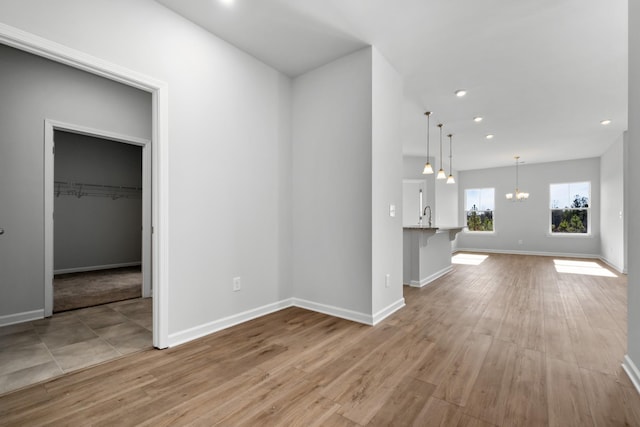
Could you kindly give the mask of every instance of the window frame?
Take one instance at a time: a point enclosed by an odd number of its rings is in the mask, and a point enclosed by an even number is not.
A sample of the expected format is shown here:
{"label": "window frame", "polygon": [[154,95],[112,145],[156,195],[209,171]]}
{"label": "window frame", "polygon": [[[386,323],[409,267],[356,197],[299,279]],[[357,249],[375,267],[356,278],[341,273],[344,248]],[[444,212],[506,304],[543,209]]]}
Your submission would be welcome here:
{"label": "window frame", "polygon": [[[584,181],[577,181],[553,183],[549,183],[549,202],[548,206],[549,212],[549,217],[548,234],[553,237],[560,237],[581,238],[592,237],[592,184],[590,180],[586,180]],[[581,184],[584,183],[588,184],[588,207],[572,208],[552,208],[551,187],[554,185],[562,185]],[[586,232],[563,232],[553,231],[553,212],[558,210],[562,211],[569,210],[579,210],[586,211],[587,224],[587,228]]]}
{"label": "window frame", "polygon": [[[496,234],[496,214],[495,205],[496,197],[495,195],[496,191],[495,187],[482,187],[480,188],[465,188],[464,191],[463,201],[464,205],[464,219],[465,227],[464,232],[466,233],[488,235]],[[492,231],[478,230],[470,230],[468,227],[468,212],[472,211],[466,209],[467,205],[467,192],[475,190],[482,192],[482,190],[489,190],[487,189],[493,190],[493,203],[494,209],[489,210],[492,214]],[[477,212],[485,212],[488,210],[477,210]]]}

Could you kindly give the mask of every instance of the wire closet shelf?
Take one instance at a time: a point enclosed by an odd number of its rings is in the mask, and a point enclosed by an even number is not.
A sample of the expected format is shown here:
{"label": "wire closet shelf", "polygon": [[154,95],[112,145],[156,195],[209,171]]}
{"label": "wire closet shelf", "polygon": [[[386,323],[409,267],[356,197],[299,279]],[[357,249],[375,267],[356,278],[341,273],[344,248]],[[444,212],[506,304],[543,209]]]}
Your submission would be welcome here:
{"label": "wire closet shelf", "polygon": [[62,181],[54,181],[54,193],[56,197],[65,196],[73,196],[78,198],[89,197],[105,197],[113,200],[122,199],[141,199],[142,193],[142,187],[128,186],[122,186],[82,183],[74,183]]}

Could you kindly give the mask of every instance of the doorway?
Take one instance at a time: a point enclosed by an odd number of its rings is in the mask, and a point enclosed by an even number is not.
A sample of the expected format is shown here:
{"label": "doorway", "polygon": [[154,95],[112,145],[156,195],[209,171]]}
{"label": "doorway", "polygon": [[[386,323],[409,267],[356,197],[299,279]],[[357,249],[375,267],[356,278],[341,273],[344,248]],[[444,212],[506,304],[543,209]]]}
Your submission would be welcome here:
{"label": "doorway", "polygon": [[[167,348],[169,341],[168,314],[168,281],[169,273],[168,240],[169,216],[168,193],[168,83],[92,56],[9,26],[0,26],[0,43],[68,66],[149,92],[152,96],[152,134],[153,152],[150,144],[145,143],[143,150],[144,167],[150,170],[153,163],[152,180],[148,180],[148,174],[143,175],[143,187],[151,189],[145,197],[151,199],[151,190],[153,194],[151,207],[153,211],[153,225],[155,230],[151,229],[151,224],[144,224],[144,232],[151,234],[153,250],[153,263],[144,257],[151,256],[151,251],[143,253],[143,264],[153,269],[153,345],[158,348]],[[52,310],[51,287],[44,285],[43,308],[10,315],[12,323],[38,319],[51,314]],[[45,217],[44,239],[52,246],[53,230],[51,224],[53,212],[53,179],[46,180],[44,213]],[[45,131],[51,144],[44,147],[45,168],[52,168],[53,121],[45,121]],[[51,283],[53,272],[53,249],[45,247],[44,252],[44,283]],[[4,233],[11,236],[20,234],[14,233]]]}
{"label": "doorway", "polygon": [[[107,276],[118,276],[118,268],[140,266],[140,296],[151,297],[151,196],[149,186],[151,179],[151,144],[147,140],[71,124],[46,120],[45,128],[45,317],[54,313],[54,273],[65,274],[104,270],[101,281]],[[87,306],[116,301],[131,294],[111,285],[111,290],[102,283],[88,290],[79,298],[71,298],[65,302],[78,305],[65,308],[79,308],[85,302]],[[75,290],[82,290],[82,286],[75,286]]]}
{"label": "doorway", "polygon": [[90,135],[54,130],[54,256],[53,313],[143,297],[142,264],[142,145],[119,142]]}

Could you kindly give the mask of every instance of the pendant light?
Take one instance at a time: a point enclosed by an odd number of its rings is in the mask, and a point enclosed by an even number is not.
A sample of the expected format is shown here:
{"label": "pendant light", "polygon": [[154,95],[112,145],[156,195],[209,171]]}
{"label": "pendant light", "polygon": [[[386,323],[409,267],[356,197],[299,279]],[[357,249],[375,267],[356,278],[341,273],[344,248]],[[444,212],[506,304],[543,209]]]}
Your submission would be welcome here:
{"label": "pendant light", "polygon": [[523,201],[529,198],[529,193],[525,192],[521,192],[519,189],[519,179],[518,166],[520,162],[519,160],[520,156],[515,156],[516,168],[516,182],[515,193],[507,193],[506,198],[511,201]]}
{"label": "pendant light", "polygon": [[438,126],[440,130],[440,164],[441,166],[436,177],[438,180],[447,178],[446,174],[442,166],[443,165],[442,158],[442,127],[443,125],[444,124],[440,123],[436,126]]}
{"label": "pendant light", "polygon": [[452,134],[448,134],[448,135],[450,142],[450,152],[449,156],[450,164],[449,163],[450,169],[450,173],[447,179],[446,183],[449,184],[455,184],[455,180],[452,174]]}
{"label": "pendant light", "polygon": [[430,143],[429,139],[430,123],[430,118],[431,112],[428,111],[424,113],[427,117],[427,160],[424,167],[423,174],[433,174],[434,172],[431,164],[430,163]]}

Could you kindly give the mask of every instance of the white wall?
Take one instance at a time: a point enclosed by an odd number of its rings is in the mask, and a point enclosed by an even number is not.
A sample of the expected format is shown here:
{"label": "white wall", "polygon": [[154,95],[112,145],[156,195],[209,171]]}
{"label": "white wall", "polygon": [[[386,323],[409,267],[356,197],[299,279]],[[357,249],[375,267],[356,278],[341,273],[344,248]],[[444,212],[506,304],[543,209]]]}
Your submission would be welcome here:
{"label": "white wall", "polygon": [[[418,224],[422,215],[424,212],[424,206],[431,206],[426,201],[427,188],[426,180],[421,180],[403,179],[403,196],[402,210],[403,226],[414,226]],[[427,226],[429,214],[427,210],[427,214],[423,219],[423,224]],[[422,190],[423,207],[420,206],[420,192]],[[434,219],[432,216],[432,223]]]}
{"label": "white wall", "polygon": [[[372,221],[372,314],[376,314],[403,300],[402,255],[403,248],[402,219],[402,174],[403,168],[400,117],[402,103],[403,83],[399,74],[374,47],[372,51],[372,151],[372,205],[371,209]],[[395,206],[396,212],[394,217],[390,217],[390,205]],[[385,282],[387,273],[391,278],[388,287]]]}
{"label": "white wall", "polygon": [[[457,171],[453,170],[454,178],[456,182],[453,184],[447,184],[445,180],[435,180],[435,202],[437,214],[435,218],[435,224],[439,227],[456,227],[460,225],[459,218],[458,202],[459,194],[458,174]],[[445,162],[447,177],[449,173],[448,163]]]}
{"label": "white wall", "polygon": [[[136,198],[117,198],[90,195],[79,197],[65,194],[63,190],[54,200],[54,272],[78,271],[109,266],[114,266],[141,262],[142,220],[142,192],[129,192]],[[68,132],[55,131],[55,158],[54,181],[78,184],[92,184],[136,188],[142,188],[142,147]],[[82,190],[91,193],[91,187]]]}
{"label": "white wall", "polygon": [[[168,240],[169,302],[168,312],[170,344],[206,332],[217,320],[280,301],[290,290],[291,201],[290,112],[290,79],[151,0],[62,0],[54,2],[43,0],[8,0],[0,3],[0,21],[105,60],[166,82],[168,86],[169,151],[167,155],[169,184]],[[232,293],[232,279],[235,275],[242,277],[242,291]],[[41,198],[34,206],[33,212],[41,211]],[[35,158],[32,169],[41,168]],[[117,114],[108,117],[117,122]]]}
{"label": "white wall", "polygon": [[[303,306],[364,322],[376,322],[404,304],[402,293],[402,165],[399,115],[402,96],[402,83],[397,73],[373,47],[367,47],[293,79],[293,270],[294,296]],[[391,204],[396,206],[396,217],[390,217],[389,211]],[[390,274],[390,287],[386,286],[386,274]]]}
{"label": "white wall", "polygon": [[[44,160],[44,122],[46,118],[146,139],[151,138],[151,96],[146,93],[0,44],[0,96],[3,106],[0,116],[0,152],[0,192],[3,196],[0,217],[6,232],[0,240],[0,316],[12,316],[22,313],[42,310],[44,306],[44,242],[43,238]],[[8,1],[0,4],[0,19],[5,20]]]}
{"label": "white wall", "polygon": [[[515,166],[479,170],[463,171],[459,173],[459,188],[460,224],[465,226],[464,209],[464,189],[495,187],[495,211],[494,215],[495,233],[491,234],[459,233],[457,237],[457,249],[501,251],[544,254],[594,256],[600,256],[600,158],[577,160],[537,164],[526,164],[520,166],[520,190],[531,193],[529,199],[522,202],[510,202],[505,197],[506,192],[513,192],[515,188]],[[590,210],[591,236],[551,236],[549,230],[550,213],[549,208],[549,184],[554,183],[591,181],[591,205],[597,208]]]}
{"label": "white wall", "polygon": [[[403,180],[410,182],[421,181],[423,190],[423,206],[430,206],[432,211],[432,221],[435,227],[437,206],[436,199],[436,193],[435,174],[423,175],[422,173],[427,156],[422,157],[410,156],[403,156]],[[406,192],[403,192],[403,207],[410,212],[404,214],[404,225],[416,225],[418,221],[418,198],[417,187],[413,189],[408,188],[416,185],[409,185]],[[425,218],[422,223],[427,223]],[[408,198],[404,198],[405,193]],[[432,158],[431,163],[434,164]]]}
{"label": "white wall", "polygon": [[[629,1],[629,88],[628,159],[630,165],[637,165],[640,161],[640,77],[640,26],[640,2]],[[636,387],[640,390],[640,362],[640,224],[636,221],[629,221],[628,230],[629,239],[628,246],[629,251],[628,258],[628,353],[629,363],[637,368],[635,372]],[[637,189],[635,186],[640,184],[640,167],[629,167],[629,186],[636,190],[629,189],[629,195],[637,194]],[[640,197],[629,197],[628,212],[637,212],[640,208]]]}
{"label": "white wall", "polygon": [[601,218],[601,255],[604,260],[619,271],[626,271],[625,258],[625,225],[624,217],[625,213],[624,206],[624,155],[625,135],[621,135],[600,158],[600,174],[601,196],[600,212]]}
{"label": "white wall", "polygon": [[372,310],[372,70],[372,48],[365,48],[293,79],[293,277],[294,297],[331,307],[335,310],[351,311],[366,317]]}

